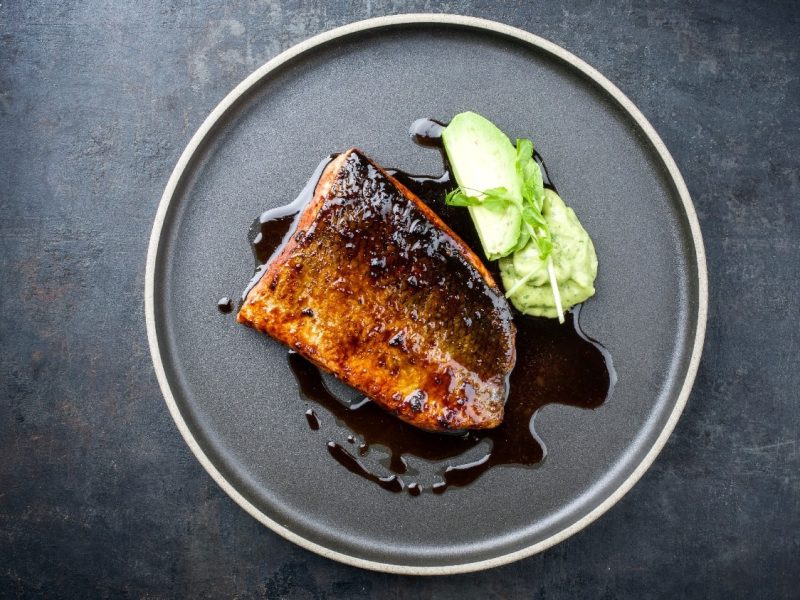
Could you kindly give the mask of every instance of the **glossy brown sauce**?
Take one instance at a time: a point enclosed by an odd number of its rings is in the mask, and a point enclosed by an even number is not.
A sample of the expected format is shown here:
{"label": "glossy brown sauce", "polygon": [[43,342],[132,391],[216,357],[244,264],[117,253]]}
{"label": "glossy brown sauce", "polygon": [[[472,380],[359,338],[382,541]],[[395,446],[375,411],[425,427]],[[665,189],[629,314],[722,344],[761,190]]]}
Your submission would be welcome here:
{"label": "glossy brown sauce", "polygon": [[313,430],[320,430],[320,421],[318,417],[313,409],[308,409],[305,414],[309,427]]}
{"label": "glossy brown sauce", "polygon": [[[365,398],[356,403],[349,403],[329,390],[318,368],[298,354],[289,352],[289,363],[298,383],[301,395],[323,407],[350,433],[346,442],[356,447],[354,452],[331,440],[327,445],[330,455],[350,471],[394,492],[406,491],[417,497],[427,486],[433,493],[442,493],[448,488],[468,485],[492,467],[500,465],[534,466],[544,458],[546,451],[533,429],[534,414],[543,406],[554,403],[583,408],[597,408],[611,395],[617,378],[610,355],[600,344],[584,335],[579,326],[580,306],[568,313],[563,326],[553,319],[529,317],[515,311],[517,360],[509,379],[509,390],[503,423],[498,428],[451,435],[426,432],[401,421]],[[257,266],[255,275],[243,296],[261,276],[265,265],[287,240],[301,211],[311,198],[322,172],[333,157],[322,161],[303,191],[291,205],[264,212],[251,228],[250,239]],[[444,196],[454,185],[449,166],[442,151],[445,170],[441,177],[418,176],[391,169],[386,171],[425,201],[472,249],[481,247],[467,210],[444,205]],[[441,148],[442,124],[429,119],[420,119],[411,126],[411,136],[418,145]],[[389,458],[378,463],[393,474],[376,473],[365,460],[376,446],[388,449]],[[410,465],[407,457],[414,457],[434,466],[423,473]],[[540,156],[535,152],[534,157],[540,166],[546,186],[555,189]],[[311,429],[318,430],[321,423],[312,408],[305,414]],[[500,281],[496,263],[486,263],[496,280]]]}
{"label": "glossy brown sauce", "polygon": [[219,299],[217,305],[219,311],[224,314],[228,314],[232,312],[233,308],[233,301],[228,297],[226,296]]}

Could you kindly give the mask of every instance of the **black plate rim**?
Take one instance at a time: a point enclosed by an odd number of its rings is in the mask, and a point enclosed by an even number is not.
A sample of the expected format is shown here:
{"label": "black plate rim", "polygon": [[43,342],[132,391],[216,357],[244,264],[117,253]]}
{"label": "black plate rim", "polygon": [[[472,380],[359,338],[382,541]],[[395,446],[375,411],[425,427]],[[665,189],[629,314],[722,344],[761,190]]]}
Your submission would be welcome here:
{"label": "black plate rim", "polygon": [[[538,553],[562,541],[586,527],[617,503],[647,471],[667,441],[685,406],[692,388],[702,353],[708,310],[708,279],[703,239],[694,206],[683,178],[675,162],[658,134],[637,107],[610,81],[587,63],[561,47],[529,32],[490,20],[451,14],[401,14],[358,21],[314,36],[286,50],[253,72],[230,92],[212,111],[193,136],[178,160],[160,200],[150,238],[146,262],[145,291],[145,317],[150,352],[159,385],[171,415],[190,450],[216,483],[243,509],[274,532],[304,548],[339,562],[367,569],[398,574],[425,575],[444,575],[470,572],[497,567]],[[694,248],[697,273],[697,316],[691,354],[681,387],[666,423],[650,449],[633,471],[622,483],[589,513],[547,538],[525,548],[488,559],[458,564],[415,566],[369,560],[343,553],[316,543],[281,525],[251,503],[217,469],[192,434],[175,400],[164,366],[155,310],[155,276],[161,247],[162,233],[171,202],[194,155],[200,150],[215,126],[238,101],[272,72],[311,49],[353,34],[389,27],[432,24],[451,25],[486,33],[508,37],[550,54],[587,77],[609,94],[633,120],[657,153],[669,175],[681,201],[689,227]]]}

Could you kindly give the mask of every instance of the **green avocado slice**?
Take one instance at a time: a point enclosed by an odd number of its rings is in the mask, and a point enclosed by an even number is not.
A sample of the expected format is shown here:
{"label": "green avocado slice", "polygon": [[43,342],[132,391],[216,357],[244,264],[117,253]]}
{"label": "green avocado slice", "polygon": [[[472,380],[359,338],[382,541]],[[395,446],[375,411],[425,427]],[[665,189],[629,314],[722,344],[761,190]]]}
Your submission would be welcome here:
{"label": "green avocado slice", "polygon": [[[520,205],[522,200],[521,182],[515,168],[516,150],[507,136],[487,119],[473,112],[463,112],[455,116],[444,130],[442,136],[444,145],[452,171],[459,186],[469,194],[479,197],[481,192],[502,186]],[[495,260],[508,255],[515,250],[518,241],[521,223],[521,215],[517,206],[511,205],[499,212],[480,206],[470,206],[469,210],[487,259]]]}

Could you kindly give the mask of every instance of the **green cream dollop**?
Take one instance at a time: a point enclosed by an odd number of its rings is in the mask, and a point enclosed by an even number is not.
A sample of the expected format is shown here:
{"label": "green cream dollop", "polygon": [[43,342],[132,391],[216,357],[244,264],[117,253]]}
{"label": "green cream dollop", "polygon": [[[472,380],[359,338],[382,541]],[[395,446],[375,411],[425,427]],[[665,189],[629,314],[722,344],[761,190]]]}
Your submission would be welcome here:
{"label": "green cream dollop", "polygon": [[[552,258],[564,311],[584,301],[595,294],[594,283],[597,273],[598,262],[592,241],[575,214],[554,191],[546,188],[542,214],[550,227],[553,243]],[[512,292],[508,298],[514,306],[524,314],[552,318],[558,317],[548,271],[548,261],[541,260],[536,243],[530,240],[523,248],[499,260],[499,265],[504,288]]]}

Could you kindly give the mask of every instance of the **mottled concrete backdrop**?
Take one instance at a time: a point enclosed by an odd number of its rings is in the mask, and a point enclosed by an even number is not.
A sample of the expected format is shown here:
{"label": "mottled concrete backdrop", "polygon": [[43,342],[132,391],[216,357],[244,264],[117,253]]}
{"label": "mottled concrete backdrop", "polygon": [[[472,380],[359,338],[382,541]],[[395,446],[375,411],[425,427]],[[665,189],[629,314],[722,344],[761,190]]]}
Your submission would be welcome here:
{"label": "mottled concrete backdrop", "polygon": [[[11,0],[0,3],[0,300],[0,596],[102,597],[465,598],[715,597],[796,598],[800,587],[800,192],[798,172],[800,145],[800,27],[795,3],[661,2],[384,2],[314,4],[287,2],[81,2]],[[709,256],[711,314],[703,363],[688,408],[659,460],[637,486],[598,523],[542,555],[490,572],[449,578],[419,579],[377,574],[335,564],[283,541],[243,512],[211,481],[181,440],[159,393],[147,350],[142,301],[146,243],[160,193],[184,145],[213,106],[257,65],[311,34],[369,16],[414,11],[454,12],[496,19],[547,37],[595,65],[633,99],[661,134],[684,173],[698,209]]]}

